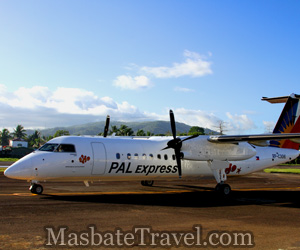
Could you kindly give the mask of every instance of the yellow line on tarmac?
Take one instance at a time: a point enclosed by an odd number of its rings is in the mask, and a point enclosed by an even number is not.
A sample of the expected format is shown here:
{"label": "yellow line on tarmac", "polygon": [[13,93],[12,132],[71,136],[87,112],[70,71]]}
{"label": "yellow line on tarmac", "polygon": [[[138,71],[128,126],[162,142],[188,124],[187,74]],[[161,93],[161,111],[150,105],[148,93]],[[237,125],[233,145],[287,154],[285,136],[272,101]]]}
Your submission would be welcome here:
{"label": "yellow line on tarmac", "polygon": [[[44,193],[44,195],[62,196],[66,196],[68,195],[72,196],[79,195],[121,195],[140,194],[157,194],[174,193],[178,193],[195,192],[192,190],[179,190],[177,191],[143,191],[119,192],[73,192],[67,193],[63,192],[51,193]],[[18,193],[4,194],[0,194],[0,196],[34,196],[38,194],[34,194],[29,192],[27,193]]]}
{"label": "yellow line on tarmac", "polygon": [[0,194],[0,196],[30,196],[37,195],[29,192],[27,193],[16,193],[4,194]]}
{"label": "yellow line on tarmac", "polygon": [[251,189],[231,189],[234,191],[270,191],[274,190],[274,191],[278,190],[276,191],[281,190],[296,190],[300,189],[300,187],[281,187],[276,188],[261,188],[253,189],[255,188]]}
{"label": "yellow line on tarmac", "polygon": [[157,194],[174,193],[178,193],[195,192],[192,190],[178,190],[176,191],[137,191],[119,192],[84,192],[60,193],[48,193],[45,195],[69,195],[73,196],[78,195],[121,195],[140,194]]}
{"label": "yellow line on tarmac", "polygon": [[[192,190],[170,190],[168,191],[138,191],[116,192],[67,192],[69,193],[64,192],[48,193],[44,193],[44,195],[61,196],[71,196],[82,195],[80,196],[89,195],[132,195],[153,194],[166,194],[187,193],[196,192],[198,191]],[[269,187],[271,188],[257,188],[245,189],[247,188],[239,189],[231,189],[234,191],[269,191],[290,190],[300,190],[300,187],[283,187],[273,188]],[[35,194],[28,192],[26,193],[18,193],[4,194],[0,194],[0,196],[35,196],[38,194]],[[200,192],[214,191],[212,190],[214,189],[210,190],[202,190],[198,192]]]}

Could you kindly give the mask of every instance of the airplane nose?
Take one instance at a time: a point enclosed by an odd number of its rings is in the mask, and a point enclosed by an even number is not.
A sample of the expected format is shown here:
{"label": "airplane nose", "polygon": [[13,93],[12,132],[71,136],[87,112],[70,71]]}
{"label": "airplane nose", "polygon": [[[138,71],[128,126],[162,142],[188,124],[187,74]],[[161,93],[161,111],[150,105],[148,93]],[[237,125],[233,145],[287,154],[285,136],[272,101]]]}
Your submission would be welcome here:
{"label": "airplane nose", "polygon": [[13,178],[13,172],[10,168],[9,166],[4,172],[4,175],[9,178]]}
{"label": "airplane nose", "polygon": [[29,158],[22,159],[24,158],[21,159],[9,167],[5,170],[4,175],[9,178],[16,179],[21,179],[26,180],[31,178],[32,176],[32,168],[31,159]]}

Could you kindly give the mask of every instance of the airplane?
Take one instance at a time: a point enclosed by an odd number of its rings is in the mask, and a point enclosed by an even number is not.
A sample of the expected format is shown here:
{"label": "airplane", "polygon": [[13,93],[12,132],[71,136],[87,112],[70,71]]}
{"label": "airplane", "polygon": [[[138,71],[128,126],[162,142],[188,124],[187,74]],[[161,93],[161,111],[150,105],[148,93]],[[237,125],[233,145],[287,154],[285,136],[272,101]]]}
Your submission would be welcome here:
{"label": "airplane", "polygon": [[5,170],[4,175],[10,178],[30,181],[30,192],[39,195],[43,193],[42,182],[59,181],[83,181],[87,187],[94,181],[140,181],[143,186],[152,186],[155,180],[198,179],[205,177],[214,177],[217,183],[215,190],[224,197],[230,196],[231,190],[230,184],[225,183],[227,176],[240,176],[248,174],[273,166],[293,160],[299,156],[300,134],[300,107],[299,103],[300,95],[292,94],[288,96],[271,98],[263,97],[262,100],[272,103],[286,103],[273,132],[269,134],[243,135],[220,135],[176,136],[176,126],[173,110],[169,112],[172,136],[160,137],[156,136],[150,137],[139,137],[107,136],[109,127],[110,117],[107,118],[103,136],[63,136],[52,139],[37,150],[22,158]]}

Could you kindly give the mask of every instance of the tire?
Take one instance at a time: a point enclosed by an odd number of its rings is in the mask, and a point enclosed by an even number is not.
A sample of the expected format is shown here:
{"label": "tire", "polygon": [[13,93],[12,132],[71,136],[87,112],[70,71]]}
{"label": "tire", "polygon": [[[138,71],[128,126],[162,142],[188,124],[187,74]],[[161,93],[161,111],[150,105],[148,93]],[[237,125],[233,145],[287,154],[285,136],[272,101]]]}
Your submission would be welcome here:
{"label": "tire", "polygon": [[146,186],[153,186],[154,181],[150,180],[151,181],[146,180],[145,181],[141,181],[141,185]]}
{"label": "tire", "polygon": [[226,184],[224,184],[218,183],[215,188],[215,191],[221,195],[225,197],[229,197],[231,193],[231,189],[230,185]]}
{"label": "tire", "polygon": [[41,195],[43,193],[43,189],[42,185],[38,184],[32,184],[30,187],[30,191],[35,194]]}
{"label": "tire", "polygon": [[218,183],[215,188],[216,193],[217,192],[220,192],[221,186],[221,185],[222,184]]}
{"label": "tire", "polygon": [[230,185],[227,184],[223,184],[221,188],[222,192],[222,194],[226,197],[228,197],[231,193],[231,189]]}
{"label": "tire", "polygon": [[145,181],[147,187],[148,186],[153,186],[154,182],[155,181],[149,180],[151,181]]}

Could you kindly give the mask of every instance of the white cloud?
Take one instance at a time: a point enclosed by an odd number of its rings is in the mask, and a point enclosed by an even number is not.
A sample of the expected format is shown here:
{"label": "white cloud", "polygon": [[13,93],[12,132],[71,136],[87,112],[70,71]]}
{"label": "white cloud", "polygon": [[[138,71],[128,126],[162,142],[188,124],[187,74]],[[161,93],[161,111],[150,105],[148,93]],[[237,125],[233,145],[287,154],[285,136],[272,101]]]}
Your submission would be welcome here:
{"label": "white cloud", "polygon": [[122,76],[118,76],[116,80],[114,81],[114,85],[121,88],[122,89],[131,89],[129,90],[145,89],[151,87],[152,85],[150,81],[147,77],[142,75],[134,77],[133,77],[126,75],[120,75]]}
{"label": "white cloud", "polygon": [[[131,90],[137,90],[150,88],[154,85],[150,80],[145,74],[150,77],[159,78],[176,78],[184,76],[196,77],[200,77],[205,75],[212,74],[211,63],[206,57],[202,56],[195,52],[185,50],[183,54],[185,58],[185,61],[181,63],[175,63],[170,67],[149,67],[145,66],[141,67],[135,64],[128,65],[125,69],[129,71],[134,71],[139,72],[140,75],[134,77],[130,75],[120,75],[114,80],[113,85],[122,89]],[[182,88],[176,87],[174,91],[189,92],[194,91],[187,88]],[[211,52],[207,55],[211,56]]]}
{"label": "white cloud", "polygon": [[277,124],[273,121],[263,121],[263,123],[265,127],[265,132],[268,133],[272,133],[275,127],[275,124]]}
{"label": "white cloud", "polygon": [[[4,90],[0,92],[0,104],[1,106],[0,119],[1,128],[13,128],[20,123],[26,128],[34,128],[51,127],[75,125],[98,121],[103,121],[108,114],[116,121],[137,121],[162,120],[169,121],[169,109],[163,107],[162,114],[150,113],[146,111],[141,111],[135,106],[126,101],[118,102],[107,96],[103,97],[99,97],[92,92],[84,89],[72,88],[58,88],[53,91],[46,87],[36,86],[29,88],[22,87],[13,92],[9,92],[4,85],[0,85],[0,89]],[[194,126],[199,126],[216,130],[216,127],[221,119],[214,114],[200,110],[194,110],[182,108],[174,109],[176,121],[188,124]],[[227,134],[233,131],[237,131],[242,132],[255,127],[252,121],[245,115],[233,115],[226,113],[229,121],[225,121],[225,129]]]}
{"label": "white cloud", "polygon": [[212,74],[211,63],[212,65],[212,63],[208,61],[202,56],[195,52],[193,52],[186,50],[184,53],[185,61],[181,63],[175,63],[170,67],[163,67],[165,66],[157,67],[141,67],[141,71],[147,74],[153,75],[154,77],[159,78],[176,78],[184,76],[199,77],[210,74]]}
{"label": "white cloud", "polygon": [[192,89],[180,87],[176,87],[175,86],[174,91],[181,92],[187,92],[185,93],[190,92],[194,92],[194,90]]}
{"label": "white cloud", "polygon": [[248,116],[244,114],[240,115],[235,114],[233,115],[229,112],[226,113],[227,118],[228,116],[229,122],[226,123],[227,128],[224,129],[228,129],[230,131],[237,131],[242,132],[248,130],[255,129],[256,127],[254,123]]}
{"label": "white cloud", "polygon": [[194,126],[198,126],[206,128],[215,129],[215,127],[220,119],[214,115],[214,114],[199,110],[192,110],[181,108],[174,110],[176,121],[188,124]]}
{"label": "white cloud", "polygon": [[12,128],[21,123],[25,127],[37,128],[46,127],[64,126],[92,122],[99,120],[104,120],[108,113],[117,120],[130,120],[151,119],[143,113],[136,107],[126,102],[117,103],[111,98],[106,96],[101,98],[97,96],[92,92],[83,89],[73,88],[58,88],[52,91],[45,87],[37,86],[30,88],[20,88],[13,92],[4,91],[6,86],[1,84],[0,101],[1,108],[0,121],[1,126]]}

